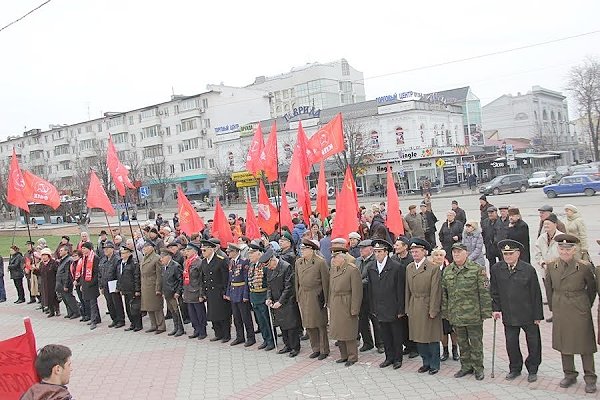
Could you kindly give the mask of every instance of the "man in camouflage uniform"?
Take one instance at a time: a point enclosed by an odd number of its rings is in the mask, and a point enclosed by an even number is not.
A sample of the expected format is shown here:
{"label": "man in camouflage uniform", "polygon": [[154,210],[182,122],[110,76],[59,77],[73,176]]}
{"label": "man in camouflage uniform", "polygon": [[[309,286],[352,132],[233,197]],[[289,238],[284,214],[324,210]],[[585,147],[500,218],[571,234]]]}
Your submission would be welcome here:
{"label": "man in camouflage uniform", "polygon": [[[484,269],[474,262],[468,259],[467,246],[461,243],[456,243],[451,247],[454,261],[444,269],[442,280],[442,317],[448,320],[456,330],[461,354],[461,369],[453,376],[459,378],[474,372],[476,380],[483,380],[484,376],[483,357],[483,320],[491,317],[492,310],[489,289],[489,281]],[[473,287],[478,287],[474,292]]]}

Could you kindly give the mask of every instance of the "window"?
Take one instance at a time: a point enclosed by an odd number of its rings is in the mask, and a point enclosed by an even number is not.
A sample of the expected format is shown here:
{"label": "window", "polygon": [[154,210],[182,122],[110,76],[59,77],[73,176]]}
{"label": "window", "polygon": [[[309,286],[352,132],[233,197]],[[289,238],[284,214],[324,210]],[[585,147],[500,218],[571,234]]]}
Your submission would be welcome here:
{"label": "window", "polygon": [[88,125],[85,127],[86,133],[93,132],[92,126],[90,125]]}
{"label": "window", "polygon": [[79,142],[79,147],[80,151],[91,150],[93,150],[94,146],[94,140],[92,139],[87,139]]}
{"label": "window", "polygon": [[209,159],[209,168],[215,168],[215,163],[214,159]]}
{"label": "window", "polygon": [[172,174],[176,173],[175,172],[175,165],[171,164],[169,166],[169,172]]}
{"label": "window", "polygon": [[199,138],[194,138],[192,139],[184,140],[183,142],[178,145],[178,148],[180,153],[186,151],[199,148]]}
{"label": "window", "polygon": [[[124,122],[123,121],[122,117],[117,117],[109,120],[107,124],[108,128],[109,129],[120,125]],[[77,133],[82,133],[80,132],[79,132]]]}
{"label": "window", "polygon": [[145,110],[140,113],[139,121],[153,117],[157,115],[157,110],[156,108],[152,108],[152,109]]}
{"label": "window", "polygon": [[[70,147],[68,144],[64,144],[64,145],[55,146],[54,151],[54,156],[58,156],[62,155],[69,154]],[[88,140],[91,141],[91,140],[92,139]]]}
{"label": "window", "polygon": [[80,134],[82,133],[81,127],[78,127],[77,129],[77,133]]}
{"label": "window", "polygon": [[129,121],[129,125],[133,125],[134,123],[134,117],[135,116],[131,115],[128,117]]}
{"label": "window", "polygon": [[203,119],[203,127],[206,128],[210,128],[211,126],[210,119]]}
{"label": "window", "polygon": [[206,161],[205,157],[200,157],[200,162],[201,168],[206,168]]}
{"label": "window", "polygon": [[339,81],[339,90],[343,92],[352,92],[352,82],[350,81]]}
{"label": "window", "polygon": [[156,146],[151,146],[143,148],[143,157],[146,158],[151,158],[156,157],[163,156],[163,146],[161,145],[154,145]]}
{"label": "window", "polygon": [[98,123],[97,126],[97,128],[98,132],[102,132],[103,130],[102,123]]}
{"label": "window", "polygon": [[122,151],[117,151],[117,155],[120,161],[124,161],[128,159],[128,153],[130,153],[126,150],[120,150]]}
{"label": "window", "polygon": [[182,101],[179,105],[179,112],[190,110],[195,108],[199,108],[200,101],[201,100],[197,98],[195,99],[189,99]]}
{"label": "window", "polygon": [[208,148],[213,148],[213,143],[212,139],[207,139],[207,144]]}
{"label": "window", "polygon": [[206,109],[207,107],[208,109],[208,99],[204,98],[202,100],[202,107]]}
{"label": "window", "polygon": [[283,99],[285,100],[289,98],[289,91],[287,90],[283,90]]}
{"label": "window", "polygon": [[165,108],[160,111],[162,112],[164,116],[168,116],[169,115],[169,111],[168,107]]}
{"label": "window", "polygon": [[185,171],[195,169],[200,169],[202,165],[202,162],[200,157],[194,157],[196,158],[184,159],[185,163],[183,164],[184,168]]}
{"label": "window", "polygon": [[173,146],[172,145],[168,145],[170,146],[167,146],[167,151],[169,155],[171,155],[173,150]]}
{"label": "window", "polygon": [[158,136],[160,132],[159,126],[157,125],[152,125],[154,126],[147,127],[142,129],[141,138],[142,140]]}
{"label": "window", "polygon": [[170,136],[171,134],[171,132],[170,127],[166,127],[165,130],[167,136]]}
{"label": "window", "polygon": [[349,66],[348,62],[344,59],[342,59],[341,64],[342,71],[342,75],[346,76],[350,75]]}
{"label": "window", "polygon": [[114,144],[124,143],[128,142],[128,133],[126,132],[122,132],[120,133],[119,133],[112,135],[112,139]]}
{"label": "window", "polygon": [[70,161],[64,161],[60,163],[60,170],[67,171],[71,169],[70,165]]}
{"label": "window", "polygon": [[190,119],[184,120],[181,121],[181,132],[192,130],[197,128],[197,120],[194,118]]}

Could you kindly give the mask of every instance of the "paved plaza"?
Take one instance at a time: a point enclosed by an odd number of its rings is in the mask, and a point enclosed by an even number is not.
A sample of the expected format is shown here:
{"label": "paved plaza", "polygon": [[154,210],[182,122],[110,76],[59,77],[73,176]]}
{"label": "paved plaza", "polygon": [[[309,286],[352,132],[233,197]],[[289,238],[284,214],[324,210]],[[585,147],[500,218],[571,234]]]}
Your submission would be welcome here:
{"label": "paved plaza", "polygon": [[[303,341],[300,355],[294,358],[258,350],[256,345],[249,348],[189,339],[185,336],[177,338],[140,332],[135,333],[107,328],[109,320],[103,298],[99,298],[103,321],[93,332],[83,323],[58,317],[49,319],[32,305],[14,305],[15,291],[11,281],[5,277],[9,301],[0,304],[0,339],[23,333],[22,317],[31,316],[38,347],[51,343],[61,343],[73,349],[73,372],[69,388],[75,399],[145,399],[455,399],[555,399],[600,398],[600,393],[586,395],[581,374],[576,385],[568,389],[561,389],[558,385],[562,375],[559,353],[551,349],[551,323],[541,322],[543,360],[535,383],[528,383],[525,369],[522,376],[511,382],[504,380],[508,367],[502,324],[498,322],[497,333],[495,378],[490,378],[492,354],[493,322],[487,319],[484,327],[485,379],[479,383],[472,375],[459,379],[452,376],[459,368],[459,361],[445,361],[437,375],[419,374],[420,358],[406,359],[399,370],[377,368],[384,356],[373,351],[360,354],[358,363],[348,368],[334,362],[340,354],[331,342],[332,355],[323,361],[308,359],[310,352],[308,341]],[[490,196],[488,200],[496,206],[507,204],[520,206],[525,221],[529,223],[532,241],[538,226],[537,207],[543,204],[552,204],[561,219],[565,218],[562,206],[567,203],[576,205],[585,218],[590,241],[590,249],[595,261],[600,261],[599,252],[595,239],[600,237],[600,196],[547,199],[540,190],[530,190],[523,194]],[[469,219],[479,220],[478,194],[457,197]],[[443,220],[452,198],[433,197],[433,207],[438,219]],[[417,199],[400,199],[404,210]],[[576,366],[581,371],[581,361],[576,357]],[[172,321],[167,321],[168,332],[172,327]],[[145,328],[150,326],[148,319],[144,318]],[[186,324],[187,334],[191,333],[191,326]],[[597,301],[592,312],[596,316]],[[526,352],[522,334],[522,349]]]}

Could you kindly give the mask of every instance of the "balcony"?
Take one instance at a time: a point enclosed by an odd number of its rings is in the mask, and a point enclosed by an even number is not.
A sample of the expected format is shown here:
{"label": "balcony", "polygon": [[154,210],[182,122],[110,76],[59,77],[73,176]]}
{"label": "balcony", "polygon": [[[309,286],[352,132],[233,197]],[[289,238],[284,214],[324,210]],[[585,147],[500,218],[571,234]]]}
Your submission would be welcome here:
{"label": "balcony", "polygon": [[75,175],[75,170],[73,169],[65,170],[59,169],[59,171],[55,171],[54,175],[59,178],[63,178],[74,177]]}
{"label": "balcony", "polygon": [[70,154],[68,153],[66,154],[56,155],[52,155],[52,161],[54,162],[58,162],[70,160],[74,157]]}
{"label": "balcony", "polygon": [[161,135],[157,135],[157,136],[146,138],[141,141],[140,140],[139,146],[142,147],[148,147],[158,145],[162,145],[163,143],[163,136]]}
{"label": "balcony", "polygon": [[42,151],[46,150],[45,149],[45,144],[41,143],[35,143],[26,147],[26,150],[29,150],[29,152]]}

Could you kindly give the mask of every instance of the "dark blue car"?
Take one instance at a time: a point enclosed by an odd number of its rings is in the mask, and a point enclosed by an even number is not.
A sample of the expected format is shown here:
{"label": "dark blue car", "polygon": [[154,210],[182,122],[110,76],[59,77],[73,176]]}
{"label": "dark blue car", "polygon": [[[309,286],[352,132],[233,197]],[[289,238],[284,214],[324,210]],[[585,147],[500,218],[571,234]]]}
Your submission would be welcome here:
{"label": "dark blue car", "polygon": [[574,194],[584,194],[587,196],[593,196],[598,191],[600,191],[600,181],[593,180],[589,176],[581,175],[574,175],[562,178],[559,183],[546,186],[542,189],[548,198],[554,198],[559,195]]}

